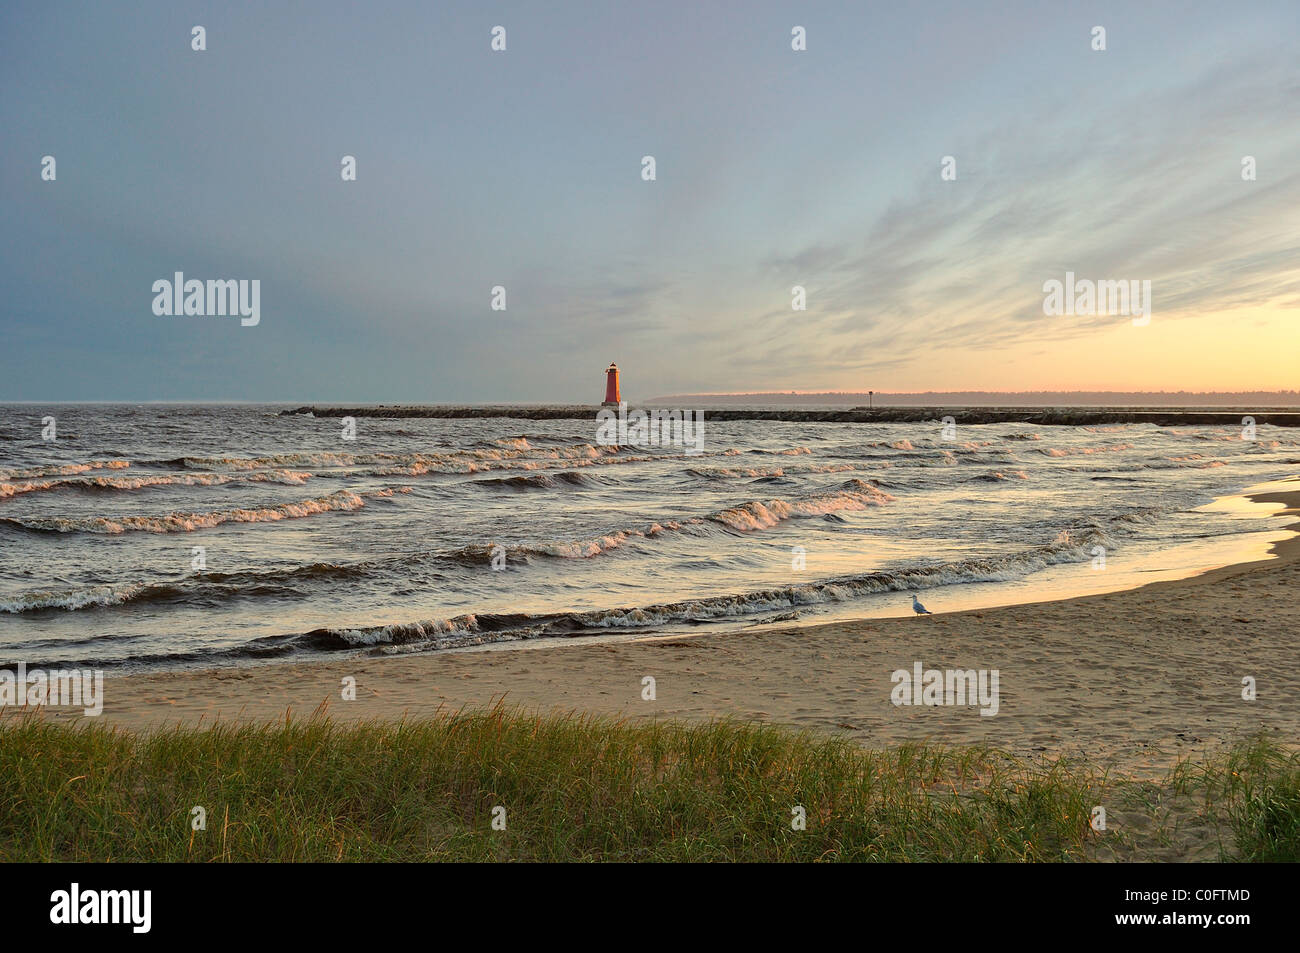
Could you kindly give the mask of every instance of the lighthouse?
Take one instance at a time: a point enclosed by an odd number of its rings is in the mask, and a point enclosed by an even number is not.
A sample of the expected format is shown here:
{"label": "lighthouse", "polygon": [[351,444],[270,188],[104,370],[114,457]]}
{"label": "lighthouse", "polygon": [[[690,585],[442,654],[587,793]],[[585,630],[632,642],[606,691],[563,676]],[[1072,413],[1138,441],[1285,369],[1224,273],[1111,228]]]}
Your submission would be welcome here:
{"label": "lighthouse", "polygon": [[601,406],[618,406],[620,402],[619,373],[616,363],[611,363],[606,371],[606,391],[604,400]]}

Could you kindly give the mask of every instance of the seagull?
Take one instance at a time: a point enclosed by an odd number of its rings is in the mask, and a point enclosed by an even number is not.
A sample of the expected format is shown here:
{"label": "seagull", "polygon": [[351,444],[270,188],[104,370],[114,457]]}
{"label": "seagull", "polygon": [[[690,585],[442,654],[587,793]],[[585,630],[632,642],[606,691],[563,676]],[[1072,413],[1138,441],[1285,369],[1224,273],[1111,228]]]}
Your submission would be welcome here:
{"label": "seagull", "polygon": [[920,603],[914,593],[913,598],[912,605],[914,612],[918,615],[931,615],[933,613]]}

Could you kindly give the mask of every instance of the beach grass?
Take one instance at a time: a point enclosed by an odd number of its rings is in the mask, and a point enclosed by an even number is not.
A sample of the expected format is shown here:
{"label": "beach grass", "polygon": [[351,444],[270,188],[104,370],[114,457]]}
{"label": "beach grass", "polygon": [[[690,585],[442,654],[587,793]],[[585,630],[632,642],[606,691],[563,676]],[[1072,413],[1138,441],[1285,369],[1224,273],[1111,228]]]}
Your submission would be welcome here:
{"label": "beach grass", "polygon": [[1286,752],[1258,738],[1255,743],[1241,745],[1207,767],[1190,763],[1179,764],[1171,776],[1171,787],[1181,795],[1202,800],[1207,814],[1226,819],[1234,836],[1235,856],[1245,860],[1267,862],[1300,862],[1300,754]]}
{"label": "beach grass", "polygon": [[[1297,860],[1300,841],[1300,760],[1259,738],[1242,745],[1210,765],[1182,765],[1162,783],[1123,780],[1076,761],[1057,759],[1025,762],[986,748],[951,748],[908,744],[874,752],[841,739],[746,723],[625,722],[581,715],[542,716],[501,708],[418,720],[341,724],[322,716],[272,724],[230,724],[135,733],[89,723],[76,727],[29,715],[0,719],[0,861],[1063,861],[1166,858],[1171,849],[1198,859]],[[1089,823],[1096,805],[1109,806],[1109,829],[1096,832]]]}

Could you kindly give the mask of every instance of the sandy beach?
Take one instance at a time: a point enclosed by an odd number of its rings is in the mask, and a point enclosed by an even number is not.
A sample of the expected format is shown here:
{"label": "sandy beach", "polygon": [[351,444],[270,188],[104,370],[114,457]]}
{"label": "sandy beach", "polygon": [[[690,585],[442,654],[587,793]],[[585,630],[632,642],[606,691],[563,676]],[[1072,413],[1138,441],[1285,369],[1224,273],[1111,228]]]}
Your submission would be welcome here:
{"label": "sandy beach", "polygon": [[[1161,772],[1180,758],[1203,755],[1263,729],[1287,745],[1300,736],[1300,680],[1295,639],[1300,627],[1300,540],[1294,537],[1273,546],[1275,558],[1213,570],[1196,577],[1077,599],[904,619],[867,620],[794,629],[764,626],[736,632],[653,638],[609,644],[530,644],[520,650],[440,652],[106,678],[103,722],[140,731],[172,725],[309,716],[322,706],[337,719],[392,719],[504,703],[537,712],[574,711],[638,718],[755,720],[844,735],[869,748],[920,740],[951,744],[987,743],[1024,757],[1078,755],[1139,775]],[[978,707],[894,706],[891,673],[919,662],[927,669],[998,669],[1000,677],[1000,708],[994,717],[982,717]],[[1251,496],[1300,513],[1300,490]],[[341,699],[344,679],[356,678],[356,700]],[[1258,698],[1242,699],[1245,677],[1256,679]],[[654,678],[655,699],[643,699],[644,677]],[[76,718],[66,710],[49,709],[51,718]]]}

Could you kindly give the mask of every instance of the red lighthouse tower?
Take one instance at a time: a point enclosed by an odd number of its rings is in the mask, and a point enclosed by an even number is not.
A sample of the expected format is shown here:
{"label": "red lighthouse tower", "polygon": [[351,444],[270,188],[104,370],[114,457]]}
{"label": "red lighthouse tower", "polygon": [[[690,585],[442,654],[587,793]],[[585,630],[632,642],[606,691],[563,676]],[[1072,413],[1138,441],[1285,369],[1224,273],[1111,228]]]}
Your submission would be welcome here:
{"label": "red lighthouse tower", "polygon": [[620,402],[619,371],[615,363],[611,363],[606,371],[606,394],[602,406],[618,406]]}

